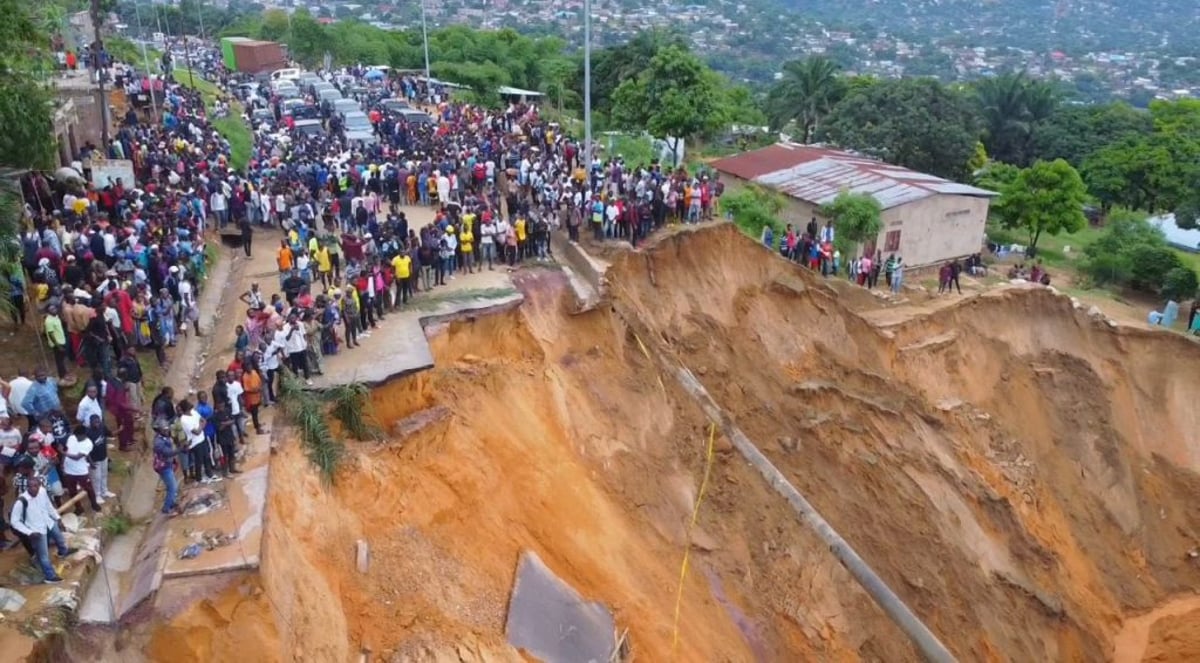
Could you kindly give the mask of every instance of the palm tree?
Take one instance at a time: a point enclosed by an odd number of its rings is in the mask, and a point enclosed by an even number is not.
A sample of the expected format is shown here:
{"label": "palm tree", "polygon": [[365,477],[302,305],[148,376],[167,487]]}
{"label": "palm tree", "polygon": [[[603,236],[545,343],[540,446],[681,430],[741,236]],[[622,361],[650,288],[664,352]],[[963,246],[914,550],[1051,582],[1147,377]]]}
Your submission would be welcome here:
{"label": "palm tree", "polygon": [[820,122],[845,93],[845,84],[838,74],[839,68],[832,60],[822,57],[811,57],[801,60],[791,61],[784,65],[781,78],[769,91],[767,101],[768,118],[773,129],[780,129],[790,122],[796,121],[802,141],[806,143],[811,141]]}
{"label": "palm tree", "polygon": [[1047,82],[1031,80],[1025,72],[1005,74],[980,81],[976,86],[976,95],[985,128],[984,143],[989,155],[996,160],[1020,166],[1027,166],[1032,159],[1032,142],[1036,125],[1050,116],[1057,107],[1059,96]]}

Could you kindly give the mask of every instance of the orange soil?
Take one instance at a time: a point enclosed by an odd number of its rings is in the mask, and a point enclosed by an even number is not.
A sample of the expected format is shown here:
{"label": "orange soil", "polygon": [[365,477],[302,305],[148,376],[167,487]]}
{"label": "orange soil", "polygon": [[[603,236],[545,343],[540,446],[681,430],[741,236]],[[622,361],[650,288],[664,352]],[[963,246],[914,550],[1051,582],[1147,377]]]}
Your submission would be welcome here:
{"label": "orange soil", "polygon": [[[351,661],[365,648],[387,660],[522,660],[504,641],[504,617],[519,552],[530,548],[586,597],[610,605],[638,660],[672,660],[673,613],[686,521],[703,472],[707,419],[649,355],[664,355],[691,368],[728,413],[962,661],[1107,660],[1123,622],[1195,587],[1200,571],[1186,553],[1196,547],[1200,516],[1190,505],[1200,486],[1200,450],[1189,445],[1200,419],[1193,405],[1200,377],[1177,367],[1200,358],[1196,345],[1177,335],[1107,327],[1045,291],[1000,291],[957,303],[890,311],[861,291],[844,301],[833,286],[766,254],[727,225],[666,238],[651,251],[618,255],[610,275],[614,306],[576,317],[564,315],[562,275],[539,270],[521,276],[527,302],[515,312],[445,325],[434,336],[435,369],[375,390],[375,415],[386,425],[436,405],[452,414],[401,441],[351,445],[351,460],[333,488],[323,488],[295,443],[284,442],[273,459],[261,580],[241,581],[158,626],[150,653],[155,660],[227,660],[252,653],[257,660]],[[916,653],[838,564],[722,439],[709,492],[701,509],[692,568],[684,587],[677,660],[914,660]],[[1195,660],[1200,614],[1193,610],[1151,623],[1144,647],[1148,661]],[[355,540],[371,542],[368,574],[355,571]]]}

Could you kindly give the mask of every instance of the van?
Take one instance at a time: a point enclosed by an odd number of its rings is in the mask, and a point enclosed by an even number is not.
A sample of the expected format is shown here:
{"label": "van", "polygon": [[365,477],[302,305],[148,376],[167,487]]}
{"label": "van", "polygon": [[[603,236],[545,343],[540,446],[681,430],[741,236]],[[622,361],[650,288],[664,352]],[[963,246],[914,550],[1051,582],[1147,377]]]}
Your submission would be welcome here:
{"label": "van", "polygon": [[285,68],[283,69],[275,70],[271,75],[271,80],[294,80],[300,76],[302,72],[299,68]]}

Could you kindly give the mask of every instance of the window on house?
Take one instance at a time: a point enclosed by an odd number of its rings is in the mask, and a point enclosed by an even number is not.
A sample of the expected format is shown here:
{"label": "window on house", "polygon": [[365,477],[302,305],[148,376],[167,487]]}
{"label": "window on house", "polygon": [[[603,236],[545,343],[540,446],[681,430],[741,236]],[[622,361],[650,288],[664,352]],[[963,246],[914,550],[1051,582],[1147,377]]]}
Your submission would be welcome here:
{"label": "window on house", "polygon": [[884,251],[889,252],[899,251],[900,245],[901,230],[894,230],[892,231],[888,231],[885,238],[885,244]]}

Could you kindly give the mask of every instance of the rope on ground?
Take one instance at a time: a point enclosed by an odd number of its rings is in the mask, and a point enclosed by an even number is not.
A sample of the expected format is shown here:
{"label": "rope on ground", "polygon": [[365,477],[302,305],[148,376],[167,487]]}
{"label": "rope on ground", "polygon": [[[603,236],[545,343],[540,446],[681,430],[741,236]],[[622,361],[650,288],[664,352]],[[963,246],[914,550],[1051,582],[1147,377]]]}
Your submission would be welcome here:
{"label": "rope on ground", "polygon": [[679,622],[684,584],[689,566],[692,533],[698,518],[699,512],[704,499],[713,464],[716,423],[710,423],[710,433],[705,454],[705,466],[703,476],[686,532],[685,539],[685,550],[681,567],[673,618],[672,659],[676,659],[679,637]]}

